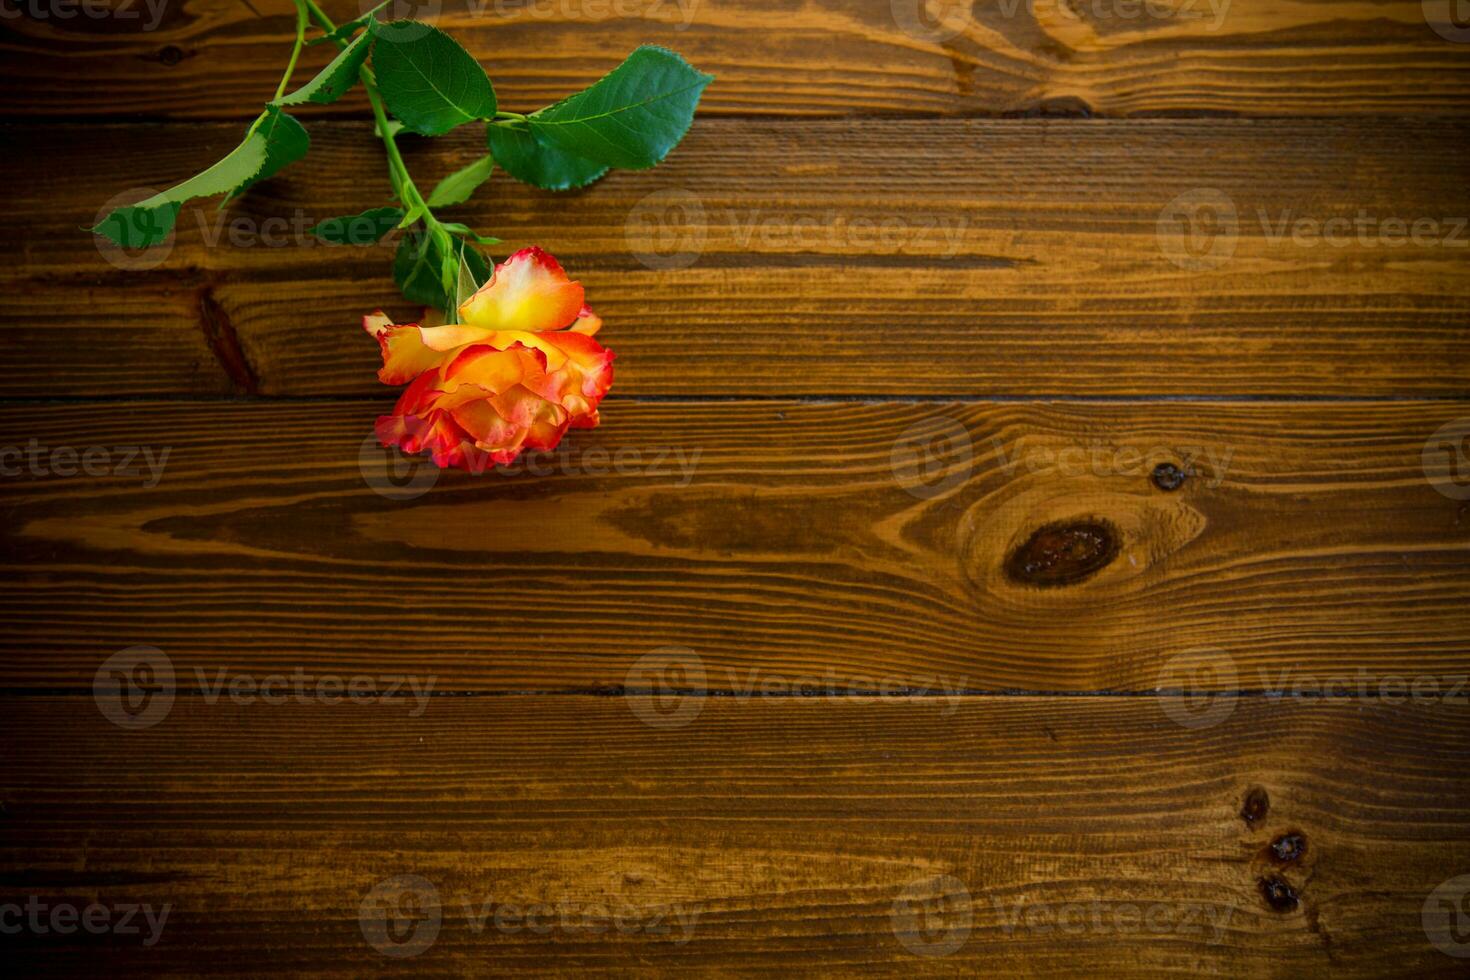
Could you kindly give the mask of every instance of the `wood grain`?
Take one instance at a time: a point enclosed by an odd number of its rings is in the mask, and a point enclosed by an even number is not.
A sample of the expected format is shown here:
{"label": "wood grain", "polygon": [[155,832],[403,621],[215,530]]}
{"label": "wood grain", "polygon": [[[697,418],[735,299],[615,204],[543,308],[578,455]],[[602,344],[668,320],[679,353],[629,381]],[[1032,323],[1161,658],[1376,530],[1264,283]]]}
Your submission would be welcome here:
{"label": "wood grain", "polygon": [[[550,195],[499,177],[456,217],[508,239],[500,252],[536,242],[554,251],[587,286],[619,357],[619,394],[780,394],[992,395],[1083,394],[1463,395],[1470,391],[1469,186],[1462,178],[1466,122],[994,121],[704,122],[657,172],[617,174],[583,194]],[[106,159],[75,165],[76,128],[12,128],[27,155],[0,158],[0,180],[32,191],[0,214],[0,235],[16,244],[18,261],[0,268],[8,308],[0,355],[27,369],[5,373],[0,392],[12,396],[175,394],[378,394],[376,348],[358,330],[361,314],[379,306],[409,318],[389,276],[392,248],[313,247],[304,230],[326,218],[383,203],[388,192],[378,149],[361,124],[313,124],[314,155],[222,215],[210,204],[184,211],[175,243],[156,270],[132,271],[111,266],[78,229],[96,222],[100,205],[125,187],[165,186],[222,154],[237,136],[237,126],[109,127]],[[1161,217],[1181,198],[1230,201],[1237,217],[1197,242]],[[468,133],[410,156],[426,185],[483,150]],[[1331,242],[1291,233],[1298,220],[1356,222],[1364,215],[1367,233],[1339,228]],[[1437,236],[1401,243],[1389,222],[1431,222]]]}
{"label": "wood grain", "polygon": [[[351,976],[398,967],[420,975],[715,974],[1154,976],[1457,976],[1458,962],[1429,946],[1420,910],[1437,884],[1470,868],[1470,717],[1463,701],[1421,706],[1244,698],[1221,725],[1186,733],[1163,716],[1155,698],[965,698],[948,710],[930,700],[869,704],[784,698],[710,699],[682,729],[647,728],[620,697],[436,698],[419,717],[405,717],[404,703],[247,705],[182,696],[155,727],[122,732],[104,720],[90,698],[6,698],[0,716],[6,746],[4,864],[0,900],[171,906],[156,945],[143,949],[140,936],[7,936],[7,959],[42,972],[304,972]],[[428,880],[441,921],[436,940],[415,959],[380,957],[359,928],[359,909],[379,881],[410,873]],[[1297,907],[1278,913],[1264,903],[1258,882],[1274,874],[1295,890]],[[1306,840],[1304,855],[1282,867],[1266,857],[1271,842],[1290,832]],[[941,891],[953,898],[918,935],[908,912]],[[601,906],[623,914],[624,931],[578,927]],[[1239,813],[1252,790],[1269,794],[1269,811],[1252,826]],[[556,907],[537,935],[516,914],[541,904]],[[953,941],[949,955],[911,955],[901,936],[931,953]]]}
{"label": "wood grain", "polygon": [[[1266,690],[1338,676],[1465,675],[1470,667],[1470,505],[1440,493],[1426,479],[1424,446],[1444,424],[1470,416],[1469,403],[1039,404],[707,402],[606,403],[603,427],[571,437],[560,455],[536,458],[529,472],[404,477],[410,499],[385,497],[387,459],[370,440],[370,423],[388,402],[93,403],[7,407],[0,446],[40,450],[36,468],[10,450],[0,500],[6,514],[0,662],[11,689],[88,685],[105,656],[139,643],[163,648],[191,689],[222,670],[371,672],[410,668],[453,690],[573,690],[621,686],[649,652],[672,645],[696,652],[709,690],[742,691],[766,683],[967,690],[1154,691],[1199,656],[1224,656],[1234,672],[1199,682],[1220,689]],[[1015,578],[1005,566],[1039,528],[1101,521],[1114,554],[1099,569],[1069,568],[1065,528],[1059,546],[1026,552],[1046,568]],[[95,447],[94,476],[50,474],[50,450]],[[154,486],[143,455],[116,474],[125,445],[169,453]],[[1152,470],[1164,462],[1192,473],[1171,493],[1155,484]],[[1437,481],[1451,477],[1442,451],[1430,455]]]}
{"label": "wood grain", "polygon": [[[488,67],[504,106],[528,112],[592,83],[640,43],[672,46],[718,79],[702,102],[706,113],[830,115],[864,113],[976,114],[1094,112],[1111,116],[1191,113],[1318,116],[1369,113],[1404,115],[1463,110],[1470,90],[1470,50],[1431,31],[1419,0],[1249,0],[1152,3],[1040,0],[973,3],[965,0],[629,0],[431,0],[402,7],[447,29]],[[129,4],[133,18],[17,16],[34,5],[7,0],[0,71],[9,115],[92,116],[134,113],[182,118],[251,118],[276,86],[295,29],[292,8],[286,0],[186,0],[165,5],[157,21],[141,2]],[[335,0],[324,7],[340,21],[357,15],[358,4]],[[326,110],[338,114],[363,112],[360,96]],[[320,67],[329,52],[309,50],[303,69]],[[914,16],[921,8],[930,11],[929,26]]]}
{"label": "wood grain", "polygon": [[[556,253],[586,286],[620,360],[602,425],[515,473],[443,474],[378,450],[369,425],[391,403],[358,318],[376,306],[409,317],[389,278],[390,251],[307,244],[307,226],[386,202],[388,188],[360,95],[305,112],[313,153],[223,212],[187,207],[169,253],[119,257],[87,240],[99,211],[187,177],[227,152],[276,82],[294,24],[290,0],[132,0],[111,14],[0,0],[1,240],[0,382],[0,945],[23,975],[828,976],[1462,976],[1423,918],[1432,890],[1470,868],[1470,492],[1452,454],[1470,430],[1469,48],[1434,33],[1418,0],[1200,0],[1183,12],[1115,0],[445,0],[439,22],[488,65],[504,108],[530,111],[596,79],[638,43],[664,43],[716,75],[690,136],[662,167],[557,196],[497,178],[449,218]],[[20,905],[169,909],[160,935],[12,930]],[[373,909],[401,901],[401,875],[418,875],[437,939],[409,960],[372,947]],[[403,140],[423,187],[485,151],[467,128],[442,141]],[[942,37],[909,18],[922,5],[957,21]]]}

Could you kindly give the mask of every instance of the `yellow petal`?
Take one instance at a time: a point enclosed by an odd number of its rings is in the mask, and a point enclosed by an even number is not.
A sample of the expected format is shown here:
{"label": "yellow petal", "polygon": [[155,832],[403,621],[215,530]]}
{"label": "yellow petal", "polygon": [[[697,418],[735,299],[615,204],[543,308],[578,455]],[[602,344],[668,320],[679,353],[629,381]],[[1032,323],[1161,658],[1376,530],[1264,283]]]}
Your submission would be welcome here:
{"label": "yellow petal", "polygon": [[576,320],[584,305],[584,290],[579,283],[569,280],[562,268],[553,257],[535,246],[517,252],[496,268],[492,279],[459,307],[460,322],[496,330],[541,331],[559,330]]}

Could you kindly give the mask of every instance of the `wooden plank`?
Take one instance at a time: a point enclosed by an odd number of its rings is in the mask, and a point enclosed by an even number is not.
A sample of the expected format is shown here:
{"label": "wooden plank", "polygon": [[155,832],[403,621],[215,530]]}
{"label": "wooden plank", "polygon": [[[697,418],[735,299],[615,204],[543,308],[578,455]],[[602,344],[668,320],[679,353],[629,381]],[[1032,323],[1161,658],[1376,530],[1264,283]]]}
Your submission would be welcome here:
{"label": "wooden plank", "polygon": [[[387,401],[347,403],[85,403],[6,407],[0,437],[11,476],[0,487],[7,553],[0,658],[8,687],[88,686],[105,657],[139,643],[164,649],[185,688],[202,689],[222,670],[359,673],[395,663],[457,690],[585,689],[622,686],[650,653],[670,645],[695,651],[704,688],[732,692],[767,683],[970,690],[1153,691],[1214,656],[1228,667],[1202,684],[1259,691],[1346,675],[1465,674],[1470,666],[1470,514],[1446,456],[1470,415],[1467,402],[1047,404],[707,402],[606,403],[603,424],[515,474],[439,473],[429,466],[390,485],[369,427]],[[1193,471],[1173,492],[1154,482],[1161,462]],[[68,475],[92,446],[91,473]]]}
{"label": "wooden plank", "polygon": [[[538,242],[561,256],[609,322],[604,338],[619,354],[619,394],[889,394],[893,395],[1198,394],[1464,395],[1470,389],[1469,186],[1460,176],[1470,123],[1299,121],[874,121],[703,122],[663,169],[613,176],[586,193],[550,195],[499,177],[458,215],[515,247]],[[152,271],[116,269],[78,233],[121,188],[166,185],[221,154],[236,138],[238,126],[108,127],[109,167],[78,170],[67,163],[83,131],[69,127],[18,127],[9,131],[28,153],[0,159],[0,179],[32,188],[0,216],[0,233],[21,251],[0,273],[8,304],[0,355],[28,367],[0,380],[3,395],[183,393],[377,394],[375,347],[358,331],[361,314],[381,305],[409,317],[389,278],[391,249],[295,245],[315,222],[382,203],[388,193],[377,148],[361,124],[314,124],[314,156],[222,215],[211,205],[184,211],[173,248]],[[410,157],[427,184],[483,150],[468,132]],[[1236,221],[1197,241],[1166,216],[1222,195],[1236,210]],[[1292,234],[1298,220],[1355,222],[1364,215],[1366,235],[1340,225],[1330,241]],[[1419,245],[1396,239],[1391,222],[1432,224]],[[147,351],[147,357],[120,357],[122,344]]]}
{"label": "wooden plank", "polygon": [[[1318,116],[1367,113],[1403,115],[1463,110],[1470,87],[1470,51],[1433,31],[1420,0],[1227,0],[1061,3],[1051,0],[972,4],[964,0],[611,0],[433,0],[404,7],[448,30],[489,67],[503,105],[524,112],[550,103],[595,80],[642,42],[669,45],[718,78],[703,102],[708,113],[825,115],[859,113],[985,114],[1050,112],[1128,115],[1192,113]],[[292,7],[284,0],[192,0],[164,5],[136,3],[114,17],[8,17],[0,68],[9,114],[60,116],[136,113],[183,118],[249,117],[275,88],[295,31]],[[341,21],[358,14],[358,5],[337,0],[324,6]],[[364,111],[360,98],[349,97],[327,111],[340,114]],[[308,71],[322,64],[329,53],[315,47],[303,61]]]}
{"label": "wooden plank", "polygon": [[[421,716],[405,719],[404,703],[254,706],[181,697],[153,728],[120,732],[85,698],[6,698],[0,719],[8,754],[1,899],[18,903],[170,907],[154,946],[142,915],[139,935],[7,935],[7,959],[24,967],[73,972],[102,963],[113,972],[305,971],[350,977],[407,962],[420,974],[708,973],[1066,976],[1248,975],[1453,976],[1461,963],[1432,947],[1420,913],[1435,886],[1470,867],[1470,719],[1463,701],[1422,706],[1243,698],[1224,724],[1188,733],[1168,721],[1153,698],[965,698],[948,713],[933,701],[711,700],[681,729],[649,729],[619,697],[436,698]],[[422,878],[426,900],[394,938],[414,959],[381,956],[367,941],[359,917],[383,922],[374,887],[404,874]],[[1259,882],[1274,875],[1292,887],[1296,906],[1268,907]],[[1304,853],[1283,865],[1269,857],[1271,844],[1291,833],[1305,841]],[[1242,818],[1243,801],[1266,792],[1270,805],[1253,825]],[[622,915],[622,927],[580,925],[603,907]]]}

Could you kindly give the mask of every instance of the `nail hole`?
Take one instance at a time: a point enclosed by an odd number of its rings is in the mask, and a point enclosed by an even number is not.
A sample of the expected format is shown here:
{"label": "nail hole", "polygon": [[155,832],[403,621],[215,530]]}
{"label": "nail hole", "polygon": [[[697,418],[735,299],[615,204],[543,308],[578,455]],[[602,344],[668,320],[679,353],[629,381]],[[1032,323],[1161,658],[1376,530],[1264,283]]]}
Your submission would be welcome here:
{"label": "nail hole", "polygon": [[1292,863],[1300,859],[1305,853],[1307,846],[1306,838],[1301,834],[1293,832],[1281,835],[1270,843],[1270,853],[1277,862],[1284,864]]}
{"label": "nail hole", "polygon": [[1176,490],[1185,482],[1186,473],[1173,463],[1164,462],[1157,464],[1152,473],[1152,481],[1159,489],[1169,492]]}
{"label": "nail hole", "polygon": [[1239,814],[1248,826],[1253,827],[1265,817],[1270,807],[1269,795],[1265,789],[1257,787],[1248,791],[1245,797]]}
{"label": "nail hole", "polygon": [[1279,913],[1287,913],[1296,909],[1299,904],[1299,897],[1295,890],[1289,883],[1277,876],[1271,876],[1260,879],[1258,885],[1259,889],[1268,907]]}

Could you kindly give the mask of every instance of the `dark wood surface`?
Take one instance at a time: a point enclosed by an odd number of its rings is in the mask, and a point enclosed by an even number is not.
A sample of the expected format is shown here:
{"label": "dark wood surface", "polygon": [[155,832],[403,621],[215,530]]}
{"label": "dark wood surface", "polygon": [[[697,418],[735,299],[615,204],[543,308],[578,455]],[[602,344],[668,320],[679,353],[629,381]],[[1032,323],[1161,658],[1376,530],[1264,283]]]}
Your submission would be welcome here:
{"label": "dark wood surface", "polygon": [[[1469,49],[1431,31],[1421,3],[1233,1],[1216,19],[1149,15],[1112,2],[964,4],[951,37],[911,27],[903,0],[545,0],[472,12],[449,0],[440,21],[488,65],[505,107],[527,111],[597,77],[638,42],[666,43],[716,75],[691,135],[662,167],[557,196],[496,178],[454,216],[515,246],[543,244],[585,283],[620,360],[602,425],[516,472],[472,475],[406,467],[365,440],[390,401],[358,319],[376,306],[410,317],[387,275],[391,250],[300,245],[298,228],[384,202],[388,185],[359,100],[305,113],[313,154],[223,211],[186,207],[170,251],[153,268],[95,247],[82,231],[119,192],[167,186],[227,151],[277,80],[293,19],[284,0],[186,0],[131,18],[72,17],[0,0],[1,139],[0,504],[0,666],[0,950],[24,975],[253,974],[587,975],[1464,976],[1470,941],[1470,469],[1453,455],[1470,431]],[[169,909],[161,929],[56,932],[22,919],[26,906]],[[426,184],[483,150],[467,131],[407,151]],[[108,678],[155,667],[146,695],[119,703]],[[1201,204],[1215,216],[1194,235],[1178,218]]]}
{"label": "dark wood surface", "polygon": [[[1441,114],[1466,108],[1470,65],[1462,51],[1430,30],[1420,0],[1167,0],[1149,7],[1111,0],[976,2],[970,0],[441,0],[402,3],[400,13],[430,14],[490,66],[502,104],[522,112],[541,107],[600,77],[637,44],[658,43],[679,50],[719,78],[702,103],[711,114],[847,115],[854,113],[954,114],[1255,115]],[[157,20],[138,2],[138,21],[11,18],[0,71],[12,113],[44,116],[138,114],[156,117],[249,118],[274,87],[295,26],[288,0],[186,0],[168,5]],[[357,3],[328,0],[322,7],[339,22],[357,15]],[[360,96],[324,110],[339,115],[365,111]],[[329,54],[317,47],[303,65],[323,65]]]}
{"label": "dark wood surface", "polygon": [[[543,244],[584,281],[600,313],[620,326],[619,395],[1326,395],[1359,397],[1464,394],[1470,266],[1470,189],[1464,158],[1470,127],[1457,120],[1005,121],[702,121],[662,169],[614,174],[588,192],[537,192],[500,175],[456,215],[516,246]],[[90,128],[24,125],[7,131],[28,153],[0,160],[0,180],[35,188],[0,218],[0,234],[18,243],[24,261],[0,270],[13,310],[0,354],[34,364],[0,381],[5,393],[32,396],[169,394],[378,395],[376,345],[339,329],[376,306],[413,316],[384,273],[394,249],[321,246],[302,232],[323,219],[384,204],[390,189],[367,124],[316,123],[311,156],[231,209],[185,208],[171,250],[153,270],[122,269],[75,237],[123,187],[167,186],[229,150],[239,125],[107,126],[108,166],[73,174],[66,163]],[[1227,196],[1236,211],[1229,261],[1200,264],[1181,234],[1159,221],[1177,198],[1214,191]],[[417,172],[443,176],[483,148],[467,130],[409,157]],[[1441,243],[1419,246],[1377,234],[1384,221],[1435,221]],[[1292,235],[1296,221],[1357,220],[1361,211],[1372,223],[1321,241]]]}
{"label": "dark wood surface", "polygon": [[[1470,505],[1435,492],[1421,468],[1424,441],[1448,420],[1470,415],[1470,402],[1040,404],[609,401],[606,423],[512,476],[447,473],[413,500],[388,499],[372,487],[385,458],[364,442],[384,401],[97,403],[12,407],[0,429],[0,444],[147,446],[161,477],[141,450],[128,475],[17,477],[0,486],[6,546],[19,561],[0,597],[11,627],[0,640],[9,685],[45,689],[84,685],[119,641],[164,647],[187,680],[197,670],[370,672],[388,662],[439,676],[442,687],[467,690],[580,689],[620,685],[639,656],[664,645],[692,647],[704,661],[712,688],[737,689],[753,675],[868,677],[914,686],[931,677],[962,690],[1153,691],[1171,660],[1211,649],[1232,658],[1241,689],[1269,689],[1281,674],[1464,672]],[[1046,588],[1007,567],[1038,528],[1092,520],[1108,526],[1119,555],[1088,579]],[[935,434],[952,440],[926,479],[913,456]],[[1160,490],[1151,477],[1161,463],[1193,471],[1175,491]]]}
{"label": "dark wood surface", "polygon": [[[752,972],[959,975],[1457,975],[1454,961],[1427,947],[1418,921],[1424,897],[1453,867],[1466,865],[1470,723],[1463,703],[1420,706],[1242,699],[1223,723],[1185,738],[1155,699],[992,697],[857,704],[850,699],[693,699],[699,712],[683,728],[651,729],[617,696],[440,698],[418,718],[405,698],[375,705],[254,707],[181,698],[163,724],[121,738],[88,698],[25,697],[0,716],[7,747],[7,860],[54,901],[104,895],[135,903],[175,903],[158,943],[140,955],[28,937],[9,952],[21,969],[221,971],[238,955],[241,969],[299,969],[353,977],[394,968],[443,974]],[[379,880],[412,874],[432,882],[440,931],[427,952],[403,962],[378,955],[363,939],[358,906]],[[477,930],[481,913],[559,905],[574,924],[538,936],[511,917]],[[913,932],[907,898],[947,892],[960,886],[923,935]],[[1297,907],[1276,912],[1262,902],[1260,881],[1274,877],[1289,883]],[[1270,845],[1293,833],[1306,840],[1301,856],[1281,867]],[[580,927],[602,907],[621,913],[624,928]],[[1270,807],[1253,825],[1240,815],[1247,798],[1265,793]],[[929,952],[963,939],[950,956],[913,955],[904,939]]]}

